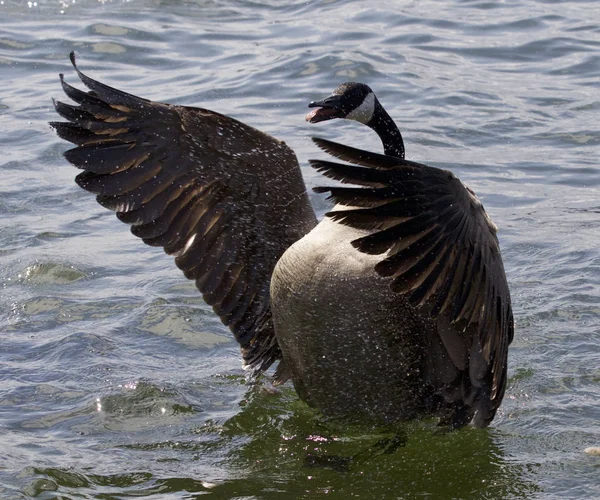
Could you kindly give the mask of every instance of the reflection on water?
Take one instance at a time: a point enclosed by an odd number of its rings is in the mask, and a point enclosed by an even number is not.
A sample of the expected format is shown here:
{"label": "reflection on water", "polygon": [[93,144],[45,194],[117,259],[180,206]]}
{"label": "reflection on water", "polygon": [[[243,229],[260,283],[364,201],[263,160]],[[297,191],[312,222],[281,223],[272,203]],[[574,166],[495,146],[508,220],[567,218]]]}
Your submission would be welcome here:
{"label": "reflection on water", "polygon": [[[4,82],[0,94],[0,288],[0,498],[188,498],[210,493],[217,498],[313,498],[319,495],[367,498],[599,498],[598,456],[583,451],[600,445],[600,237],[600,194],[598,98],[600,13],[593,1],[446,2],[274,1],[36,1],[0,0],[0,65]],[[408,158],[450,169],[476,191],[500,229],[499,236],[512,294],[517,327],[509,363],[509,384],[503,405],[491,429],[441,433],[429,421],[386,430],[361,429],[326,420],[302,404],[287,385],[278,393],[245,384],[238,351],[229,333],[161,251],[144,246],[72,181],[76,171],[60,156],[66,148],[47,127],[55,117],[50,98],[61,96],[58,73],[75,82],[66,54],[77,49],[82,67],[92,76],[124,90],[150,98],[211,108],[235,117],[287,141],[303,165],[318,154],[309,138],[312,134],[380,151],[375,135],[354,123],[305,124],[306,103],[325,94],[345,79],[368,82],[403,131]],[[328,202],[313,194],[311,201],[320,215],[328,209]],[[322,181],[308,167],[303,171],[309,188]]]}
{"label": "reflection on water", "polygon": [[[26,491],[69,491],[84,487],[95,490],[98,498],[117,493],[122,497],[172,493],[184,491],[191,493],[210,492],[220,498],[233,498],[258,495],[262,498],[277,498],[282,494],[299,498],[328,493],[347,498],[359,491],[369,491],[373,498],[383,498],[405,492],[417,492],[437,498],[445,498],[450,489],[453,498],[526,498],[541,490],[528,477],[524,466],[507,460],[497,442],[503,439],[499,431],[468,429],[455,433],[443,432],[426,423],[411,423],[398,429],[378,430],[354,428],[325,420],[298,400],[289,388],[278,394],[256,387],[246,393],[239,412],[234,416],[221,422],[217,419],[208,419],[181,439],[118,445],[126,455],[151,454],[159,465],[153,467],[154,472],[96,474],[92,468],[30,468],[22,477],[30,478]],[[164,415],[162,392],[148,386],[128,402],[122,395],[103,399],[101,411],[107,413],[103,420],[121,421],[127,428],[111,427],[110,431],[130,431],[157,410]],[[400,433],[409,436],[403,446],[390,453],[376,446],[382,439]],[[195,411],[189,406],[171,405],[169,412],[187,414]],[[190,465],[194,475],[182,476],[179,469]],[[171,417],[169,425],[175,425]]]}
{"label": "reflection on water", "polygon": [[[282,417],[285,407],[269,401],[270,395],[259,394],[235,417],[224,423],[225,434],[233,440],[241,430],[252,439],[231,455],[231,465],[244,475],[235,482],[218,485],[224,496],[247,495],[252,491],[243,484],[248,479],[265,492],[281,481],[281,476],[286,478],[280,491],[292,492],[300,496],[328,492],[340,494],[340,498],[349,497],[356,491],[370,491],[374,499],[405,492],[417,492],[437,498],[443,498],[450,488],[453,496],[460,498],[504,498],[508,495],[520,497],[537,490],[535,485],[525,480],[520,465],[508,464],[495,442],[495,431],[470,429],[456,433],[441,432],[428,424],[408,424],[399,429],[377,432],[366,429],[353,428],[324,421],[298,402],[293,411]],[[336,467],[306,467],[308,456],[351,458],[346,472]],[[377,443],[392,433],[405,433],[408,437],[405,445],[391,453],[377,452]]]}

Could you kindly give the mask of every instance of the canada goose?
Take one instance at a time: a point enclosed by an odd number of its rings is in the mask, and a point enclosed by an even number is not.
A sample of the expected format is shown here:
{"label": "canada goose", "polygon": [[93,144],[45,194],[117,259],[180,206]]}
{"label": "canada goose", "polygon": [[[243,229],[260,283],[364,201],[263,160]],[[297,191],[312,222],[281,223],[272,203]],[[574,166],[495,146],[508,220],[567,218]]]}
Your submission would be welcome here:
{"label": "canada goose", "polygon": [[377,424],[435,415],[445,424],[457,429],[472,420],[479,428],[490,424],[502,399],[506,383],[507,348],[513,337],[511,302],[494,226],[476,196],[450,172],[405,160],[401,135],[368,87],[355,83],[338,88],[335,98],[314,103],[307,120],[315,122],[336,117],[358,119],[378,131],[390,156],[367,152],[321,139],[313,139],[320,148],[351,165],[313,159],[310,164],[329,177],[361,187],[317,187],[316,192],[328,192],[338,204],[319,224],[312,210],[296,157],[288,145],[243,123],[210,110],[159,103],[133,96],[95,81],[78,70],[73,53],[70,59],[81,81],[91,90],[87,93],[68,85],[60,74],[63,90],[78,106],[55,101],[56,111],[68,121],[50,123],[60,137],[78,146],[63,153],[68,161],[85,171],[75,178],[80,187],[97,194],[98,203],[116,212],[119,219],[132,225],[131,233],[175,256],[176,265],[192,280],[240,344],[245,366],[260,373],[279,360],[273,379],[279,384],[291,378],[301,399],[328,415]]}

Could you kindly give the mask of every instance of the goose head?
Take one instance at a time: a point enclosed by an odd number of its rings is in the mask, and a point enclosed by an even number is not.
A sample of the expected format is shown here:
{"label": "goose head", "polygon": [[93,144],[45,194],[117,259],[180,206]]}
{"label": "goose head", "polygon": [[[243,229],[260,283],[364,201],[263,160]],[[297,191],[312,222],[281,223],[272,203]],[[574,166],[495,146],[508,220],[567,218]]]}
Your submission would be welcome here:
{"label": "goose head", "polygon": [[321,100],[310,102],[309,107],[315,109],[307,114],[306,120],[312,123],[316,123],[337,118],[342,118],[354,120],[367,125],[371,120],[376,110],[376,106],[377,100],[374,93],[368,85],[362,83],[352,82],[345,82],[338,86],[331,95]]}
{"label": "goose head", "polygon": [[397,126],[382,106],[372,90],[368,85],[356,82],[345,82],[338,86],[331,95],[321,100],[310,102],[308,106],[315,109],[306,115],[306,120],[312,124],[337,118],[353,120],[366,125],[377,133],[382,142],[386,155],[404,158],[405,151],[402,136]]}

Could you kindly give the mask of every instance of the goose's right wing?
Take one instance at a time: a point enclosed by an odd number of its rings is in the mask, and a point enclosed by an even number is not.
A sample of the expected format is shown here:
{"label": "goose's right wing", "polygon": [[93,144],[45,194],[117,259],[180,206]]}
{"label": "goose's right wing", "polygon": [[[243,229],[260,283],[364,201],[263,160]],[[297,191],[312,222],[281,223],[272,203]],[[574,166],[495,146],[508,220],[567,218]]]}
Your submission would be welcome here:
{"label": "goose's right wing", "polygon": [[391,285],[394,291],[405,295],[417,306],[425,305],[434,319],[443,314],[452,324],[462,341],[451,340],[442,329],[438,332],[456,368],[467,373],[475,393],[476,425],[485,426],[491,421],[502,399],[506,383],[507,350],[514,333],[511,301],[495,228],[477,197],[450,172],[394,157],[375,154],[320,139],[313,139],[321,148],[335,156],[354,165],[311,160],[311,164],[328,177],[363,187],[334,187],[316,188],[320,192],[330,192],[332,200],[354,208],[330,212],[326,215],[348,226],[369,230],[371,234],[351,242],[358,249],[366,253],[383,255],[375,269],[380,275],[392,278]]}
{"label": "goose's right wing", "polygon": [[78,146],[64,153],[67,160],[84,171],[75,178],[80,187],[96,194],[100,204],[116,212],[119,219],[132,225],[131,231],[149,245],[163,247],[166,253],[174,255],[176,264],[188,279],[193,279],[207,302],[233,332],[242,349],[245,364],[255,369],[265,369],[280,356],[272,325],[269,292],[271,273],[282,253],[293,243],[313,228],[316,222],[295,155],[285,143],[231,118],[205,109],[169,105],[140,98],[107,86],[88,77],[79,71],[72,53],[71,60],[79,77],[91,91],[85,93],[65,83],[61,75],[63,90],[78,106],[55,101],[56,111],[68,121],[50,123],[60,137]]}

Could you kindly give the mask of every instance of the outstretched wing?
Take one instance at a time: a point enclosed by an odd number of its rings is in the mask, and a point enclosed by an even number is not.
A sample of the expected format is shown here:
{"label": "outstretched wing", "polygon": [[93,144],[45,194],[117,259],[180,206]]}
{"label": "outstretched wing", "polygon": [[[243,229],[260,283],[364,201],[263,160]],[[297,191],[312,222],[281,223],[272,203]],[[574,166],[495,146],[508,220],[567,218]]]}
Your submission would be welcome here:
{"label": "outstretched wing", "polygon": [[317,192],[330,192],[330,199],[353,208],[330,212],[326,215],[342,224],[373,231],[368,235],[352,242],[355,247],[365,253],[382,255],[382,259],[376,266],[376,271],[383,276],[392,277],[392,290],[407,296],[414,305],[426,307],[434,318],[444,315],[461,335],[465,353],[456,352],[456,346],[450,346],[441,328],[440,333],[452,359],[460,367],[467,359],[470,382],[477,391],[475,424],[483,427],[491,421],[502,399],[506,383],[507,350],[514,333],[511,300],[496,234],[497,229],[486,213],[479,199],[450,172],[409,161],[359,150],[321,139],[313,139],[323,150],[354,165],[312,160],[311,165],[330,178],[363,187],[319,187]]}
{"label": "outstretched wing", "polygon": [[280,356],[272,325],[269,292],[271,273],[282,253],[293,243],[313,228],[316,222],[295,155],[285,143],[231,118],[205,109],[177,106],[146,100],[107,86],[79,72],[72,52],[71,61],[80,79],[91,91],[85,92],[68,85],[60,74],[63,91],[79,106],[55,102],[56,111],[68,121],[50,123],[60,137],[78,146],[64,153],[67,161],[84,170],[75,180],[81,187],[96,194],[99,204],[114,211],[120,220],[132,225],[131,231],[149,245],[163,247],[166,253],[175,256],[175,262],[188,279],[194,280],[205,300],[233,332],[241,347],[245,364],[262,371]]}

